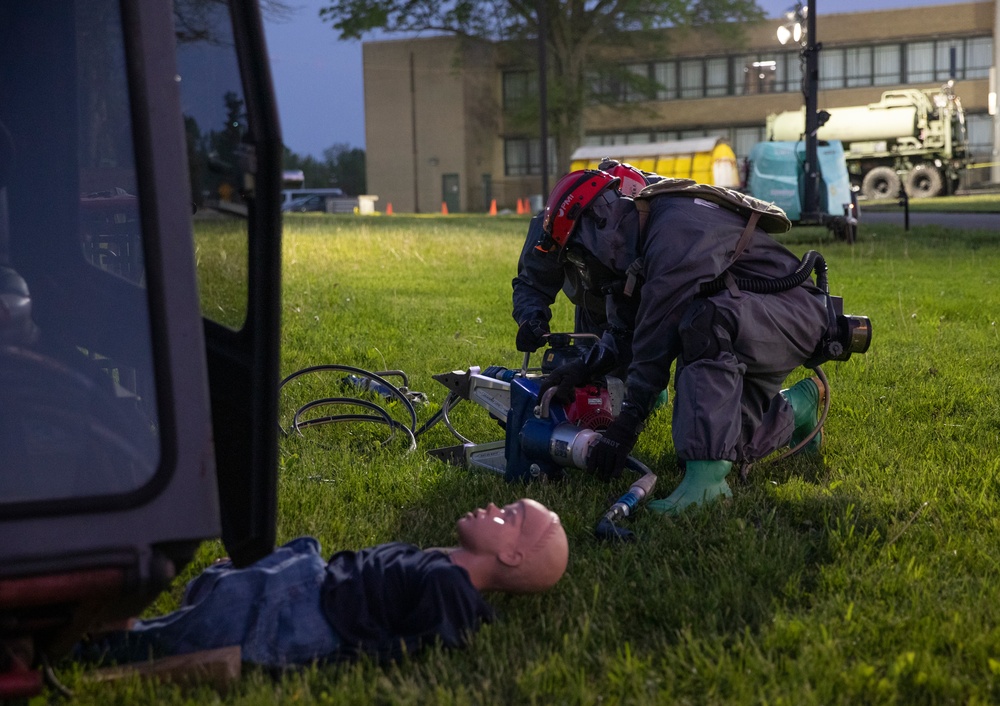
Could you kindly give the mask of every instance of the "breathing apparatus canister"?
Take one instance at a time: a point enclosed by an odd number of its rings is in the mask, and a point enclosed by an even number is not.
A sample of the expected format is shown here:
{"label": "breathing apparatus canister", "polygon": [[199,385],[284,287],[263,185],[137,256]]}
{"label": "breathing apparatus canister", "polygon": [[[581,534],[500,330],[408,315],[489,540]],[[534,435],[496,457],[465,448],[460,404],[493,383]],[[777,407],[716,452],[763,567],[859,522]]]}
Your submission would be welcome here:
{"label": "breathing apparatus canister", "polygon": [[828,360],[847,361],[853,353],[865,353],[869,348],[872,337],[871,321],[867,316],[857,315],[844,315],[843,310],[843,302],[842,297],[827,295],[832,314],[831,318],[832,324],[820,344],[818,355],[823,359]]}

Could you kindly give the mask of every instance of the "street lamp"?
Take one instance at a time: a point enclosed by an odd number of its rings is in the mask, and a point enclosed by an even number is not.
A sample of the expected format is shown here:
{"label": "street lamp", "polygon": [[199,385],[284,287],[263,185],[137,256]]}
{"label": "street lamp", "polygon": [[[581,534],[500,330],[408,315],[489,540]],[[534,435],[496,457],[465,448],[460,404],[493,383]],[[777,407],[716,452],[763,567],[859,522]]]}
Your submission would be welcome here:
{"label": "street lamp", "polygon": [[800,1],[785,14],[786,22],[777,29],[778,42],[784,45],[791,40],[800,45],[800,55],[804,68],[802,83],[802,90],[805,100],[805,153],[804,174],[805,184],[802,214],[802,221],[817,222],[821,220],[819,210],[819,175],[817,153],[817,132],[821,125],[817,108],[818,86],[818,54],[822,45],[816,42],[815,9],[815,0],[808,0],[805,8]]}

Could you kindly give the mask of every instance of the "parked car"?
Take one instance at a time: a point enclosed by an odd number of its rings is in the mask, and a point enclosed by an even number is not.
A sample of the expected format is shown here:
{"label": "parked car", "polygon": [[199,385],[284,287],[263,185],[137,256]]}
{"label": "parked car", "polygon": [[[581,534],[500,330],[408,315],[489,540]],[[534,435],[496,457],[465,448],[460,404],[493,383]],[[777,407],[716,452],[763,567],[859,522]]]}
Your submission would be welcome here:
{"label": "parked car", "polygon": [[327,212],[327,196],[319,195],[310,195],[295,199],[282,206],[282,212]]}

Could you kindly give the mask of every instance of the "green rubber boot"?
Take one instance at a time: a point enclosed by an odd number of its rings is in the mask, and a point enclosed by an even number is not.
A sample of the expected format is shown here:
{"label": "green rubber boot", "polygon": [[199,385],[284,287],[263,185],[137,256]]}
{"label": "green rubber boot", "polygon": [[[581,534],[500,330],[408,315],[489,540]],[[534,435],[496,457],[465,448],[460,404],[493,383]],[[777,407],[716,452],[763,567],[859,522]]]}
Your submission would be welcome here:
{"label": "green rubber boot", "polygon": [[[794,447],[804,439],[817,425],[818,417],[825,400],[825,387],[817,377],[812,377],[798,382],[790,388],[780,391],[782,395],[791,406],[794,414],[794,429],[789,446]],[[822,444],[823,431],[821,430],[799,453],[819,453]]]}
{"label": "green rubber boot", "polygon": [[721,497],[729,498],[733,495],[726,479],[732,467],[732,462],[716,460],[714,461],[687,461],[685,473],[681,482],[671,495],[664,499],[648,502],[647,507],[652,511],[659,514],[676,515],[694,505],[699,505]]}

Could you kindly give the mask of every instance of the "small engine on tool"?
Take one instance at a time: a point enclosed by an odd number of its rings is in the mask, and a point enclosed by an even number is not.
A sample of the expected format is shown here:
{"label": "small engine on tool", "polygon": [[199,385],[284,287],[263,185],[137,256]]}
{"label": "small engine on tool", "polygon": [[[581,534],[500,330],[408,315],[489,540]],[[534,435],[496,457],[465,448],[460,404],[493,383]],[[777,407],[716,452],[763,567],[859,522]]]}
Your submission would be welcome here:
{"label": "small engine on tool", "polygon": [[505,450],[505,477],[508,481],[527,480],[544,475],[552,480],[562,478],[566,467],[585,468],[590,447],[615,416],[611,406],[609,389],[593,384],[576,390],[576,399],[565,407],[548,405],[549,394],[539,399],[539,381],[528,378],[516,378],[511,382],[510,393],[511,406],[506,425],[507,431]]}
{"label": "small engine on tool", "polygon": [[617,378],[608,376],[577,388],[573,400],[567,405],[550,405],[551,394],[540,395],[539,390],[545,375],[562,365],[582,358],[588,349],[579,343],[592,336],[562,333],[550,335],[548,348],[544,351],[540,375],[527,369],[527,358],[521,371],[493,365],[481,371],[477,368],[438,375],[434,378],[451,388],[453,396],[475,402],[486,408],[506,431],[505,441],[472,444],[433,450],[431,454],[453,462],[462,461],[469,465],[485,467],[503,474],[508,481],[525,480],[541,476],[561,478],[566,467],[585,468],[588,450],[598,434],[612,423],[620,411],[624,393],[624,383]]}

